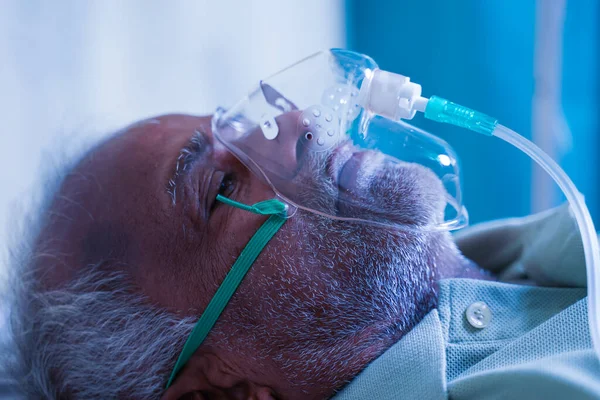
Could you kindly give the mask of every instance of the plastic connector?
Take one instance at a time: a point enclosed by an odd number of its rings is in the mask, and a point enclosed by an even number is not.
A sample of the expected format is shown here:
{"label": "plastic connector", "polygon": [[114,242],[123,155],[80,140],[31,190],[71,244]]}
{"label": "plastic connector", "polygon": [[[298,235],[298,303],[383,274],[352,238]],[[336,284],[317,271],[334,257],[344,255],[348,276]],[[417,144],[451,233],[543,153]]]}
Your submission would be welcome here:
{"label": "plastic connector", "polygon": [[497,124],[497,120],[487,115],[457,104],[436,96],[432,96],[429,100],[425,109],[425,117],[438,122],[447,123],[474,131],[491,137]]}
{"label": "plastic connector", "polygon": [[359,95],[363,107],[373,113],[396,121],[400,119],[412,119],[417,111],[423,111],[427,100],[421,97],[421,86],[410,81],[408,77],[375,68],[369,75],[361,87],[361,92]]}

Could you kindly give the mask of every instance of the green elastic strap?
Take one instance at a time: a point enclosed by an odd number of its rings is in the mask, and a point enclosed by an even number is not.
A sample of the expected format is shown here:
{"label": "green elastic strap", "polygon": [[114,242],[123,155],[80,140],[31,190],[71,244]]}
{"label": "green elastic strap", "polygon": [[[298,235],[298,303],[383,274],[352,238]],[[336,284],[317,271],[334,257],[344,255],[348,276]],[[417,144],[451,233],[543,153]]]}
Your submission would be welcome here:
{"label": "green elastic strap", "polygon": [[260,202],[250,206],[243,204],[222,196],[218,195],[217,200],[228,205],[235,207],[257,214],[270,216],[257,231],[247,244],[225,278],[198,321],[187,340],[180,354],[166,386],[168,388],[181,368],[185,365],[192,355],[200,346],[216,322],[248,271],[265,246],[286,221],[286,205],[277,199],[272,199]]}

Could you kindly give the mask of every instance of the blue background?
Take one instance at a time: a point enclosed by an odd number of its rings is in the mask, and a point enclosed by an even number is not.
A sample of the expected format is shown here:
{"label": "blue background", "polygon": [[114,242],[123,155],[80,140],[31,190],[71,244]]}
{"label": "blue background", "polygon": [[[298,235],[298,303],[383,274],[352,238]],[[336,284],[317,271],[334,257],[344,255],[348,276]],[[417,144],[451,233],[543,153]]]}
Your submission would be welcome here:
{"label": "blue background", "polygon": [[[403,74],[422,85],[424,96],[437,95],[496,117],[501,123],[531,139],[531,120],[534,60],[535,2],[514,0],[493,1],[385,1],[373,2],[354,0],[348,2],[346,12],[349,48],[369,55],[375,59],[381,68]],[[563,105],[568,124],[573,132],[572,151],[559,161],[584,195],[597,226],[600,215],[598,157],[599,150],[597,109],[600,86],[598,78],[599,28],[600,8],[596,0],[567,1],[563,53]],[[449,126],[443,126],[416,116],[413,123],[447,140],[456,150],[462,162],[464,201],[469,211],[472,223],[501,217],[525,215],[531,213],[531,160],[498,139],[490,139]]]}

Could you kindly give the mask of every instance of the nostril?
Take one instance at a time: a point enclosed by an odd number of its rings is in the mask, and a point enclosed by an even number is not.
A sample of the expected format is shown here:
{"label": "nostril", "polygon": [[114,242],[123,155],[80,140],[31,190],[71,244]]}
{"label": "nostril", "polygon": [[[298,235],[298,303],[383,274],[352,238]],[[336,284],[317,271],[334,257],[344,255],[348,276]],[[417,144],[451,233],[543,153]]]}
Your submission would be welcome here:
{"label": "nostril", "polygon": [[308,132],[305,134],[305,138],[310,141],[311,140],[313,139],[313,134],[310,132]]}

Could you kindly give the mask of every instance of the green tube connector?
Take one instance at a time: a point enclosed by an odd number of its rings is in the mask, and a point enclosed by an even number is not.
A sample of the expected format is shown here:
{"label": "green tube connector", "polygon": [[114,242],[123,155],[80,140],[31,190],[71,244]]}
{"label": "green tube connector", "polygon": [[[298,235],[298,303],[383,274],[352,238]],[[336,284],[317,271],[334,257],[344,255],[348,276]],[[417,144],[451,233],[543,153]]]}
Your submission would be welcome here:
{"label": "green tube connector", "polygon": [[474,131],[485,135],[492,136],[494,130],[497,124],[497,120],[487,115],[457,104],[436,96],[432,96],[428,102],[425,111],[425,117],[438,122],[447,123]]}

